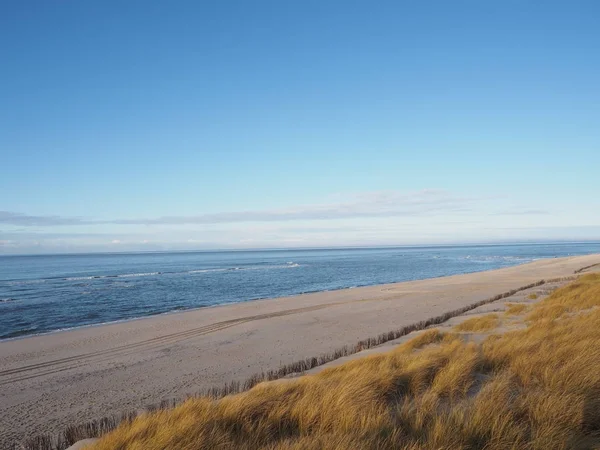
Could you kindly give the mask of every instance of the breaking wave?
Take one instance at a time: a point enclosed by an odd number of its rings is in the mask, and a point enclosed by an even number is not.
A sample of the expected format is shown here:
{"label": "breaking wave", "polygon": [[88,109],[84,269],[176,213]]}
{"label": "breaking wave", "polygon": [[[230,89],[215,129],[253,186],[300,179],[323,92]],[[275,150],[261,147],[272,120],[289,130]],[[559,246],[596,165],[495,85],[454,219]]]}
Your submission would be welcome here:
{"label": "breaking wave", "polygon": [[[193,274],[238,271],[261,270],[286,269],[300,267],[300,264],[293,262],[287,262],[286,264],[272,265],[261,265],[241,267],[212,268],[200,269],[196,269],[184,271],[162,271],[118,274],[96,275],[92,275],[65,277],[57,277],[26,280],[14,280],[9,282],[10,285],[23,284],[35,284],[50,281],[79,281],[118,278],[133,278],[169,275]],[[1,301],[6,299],[0,299]]]}

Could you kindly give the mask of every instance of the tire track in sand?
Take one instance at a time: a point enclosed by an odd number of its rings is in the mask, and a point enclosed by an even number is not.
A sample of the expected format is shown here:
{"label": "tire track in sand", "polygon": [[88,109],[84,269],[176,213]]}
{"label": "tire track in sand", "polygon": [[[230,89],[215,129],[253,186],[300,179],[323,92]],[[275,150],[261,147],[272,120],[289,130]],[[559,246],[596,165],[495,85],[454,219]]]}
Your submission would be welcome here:
{"label": "tire track in sand", "polygon": [[[362,302],[366,300],[356,300],[352,301],[338,302],[299,308],[270,313],[249,316],[218,322],[200,327],[163,335],[130,344],[121,345],[107,349],[31,364],[11,369],[0,370],[0,386],[29,379],[61,372],[75,368],[91,361],[98,362],[111,359],[116,356],[123,356],[133,352],[145,351],[177,343],[189,339],[212,333],[238,325],[254,321],[319,310],[348,303]],[[384,300],[380,299],[369,299],[369,301],[376,300]],[[1,379],[7,377],[9,379]]]}

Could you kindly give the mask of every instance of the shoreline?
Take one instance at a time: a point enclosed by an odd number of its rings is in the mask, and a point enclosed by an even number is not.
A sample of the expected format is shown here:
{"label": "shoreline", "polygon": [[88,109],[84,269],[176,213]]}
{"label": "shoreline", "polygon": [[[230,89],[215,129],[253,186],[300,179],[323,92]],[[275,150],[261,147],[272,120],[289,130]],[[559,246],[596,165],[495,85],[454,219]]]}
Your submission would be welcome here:
{"label": "shoreline", "polygon": [[[494,268],[462,272],[455,274],[413,279],[401,281],[394,281],[386,283],[367,284],[333,289],[308,291],[296,294],[250,298],[245,300],[225,302],[217,304],[178,309],[142,316],[130,317],[111,321],[80,325],[41,332],[5,338],[0,338],[0,345],[5,342],[9,342],[38,337],[42,336],[46,336],[96,327],[108,326],[118,324],[154,318],[168,315],[181,314],[214,308],[246,303],[251,302],[285,299],[293,299],[307,295],[335,292],[354,289],[371,288],[390,285],[420,281],[431,280],[455,276],[476,274],[517,267],[541,260],[547,260],[556,259],[562,257],[555,257],[551,258],[531,258],[527,261],[499,268]],[[575,256],[567,256],[561,258],[570,258],[590,255],[577,255]]]}
{"label": "shoreline", "polygon": [[600,254],[547,259],[505,268],[459,275],[270,299],[250,301],[211,308],[201,308],[122,322],[0,342],[0,413],[4,425],[0,430],[0,446],[27,436],[58,432],[66,426],[96,419],[124,411],[143,409],[146,405],[177,398],[227,383],[239,382],[259,373],[272,371],[300,360],[314,358],[345,346],[354,346],[364,339],[434,318],[545,279],[573,276],[576,270],[600,263]]}

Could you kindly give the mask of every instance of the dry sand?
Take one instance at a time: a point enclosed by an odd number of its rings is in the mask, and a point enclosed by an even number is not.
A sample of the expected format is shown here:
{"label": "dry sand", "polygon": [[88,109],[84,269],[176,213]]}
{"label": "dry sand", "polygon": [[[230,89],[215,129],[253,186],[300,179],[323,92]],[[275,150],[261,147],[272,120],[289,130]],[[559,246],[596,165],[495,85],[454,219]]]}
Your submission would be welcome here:
{"label": "dry sand", "polygon": [[255,373],[333,350],[344,345],[353,345],[359,340],[423,320],[543,279],[570,276],[580,268],[600,263],[600,255],[548,259],[510,268],[479,273],[250,302],[173,314],[10,341],[0,342],[0,448],[6,448],[11,443],[31,435],[58,431],[65,426],[128,410],[135,410],[164,399],[183,397],[200,389],[246,378]]}

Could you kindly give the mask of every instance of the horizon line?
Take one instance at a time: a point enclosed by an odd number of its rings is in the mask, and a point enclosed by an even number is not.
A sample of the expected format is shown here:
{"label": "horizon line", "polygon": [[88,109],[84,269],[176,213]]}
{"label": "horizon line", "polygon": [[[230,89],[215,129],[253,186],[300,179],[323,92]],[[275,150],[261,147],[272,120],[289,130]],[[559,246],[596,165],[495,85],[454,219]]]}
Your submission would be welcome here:
{"label": "horizon line", "polygon": [[11,257],[18,256],[22,257],[41,256],[62,256],[95,255],[142,254],[171,253],[215,253],[238,252],[261,252],[330,250],[356,250],[406,248],[464,247],[497,246],[572,244],[600,244],[600,239],[578,240],[542,239],[540,240],[520,240],[498,241],[460,241],[445,243],[395,244],[343,246],[284,247],[227,248],[202,249],[145,250],[117,251],[85,251],[46,253],[8,253],[0,254],[0,257]]}

